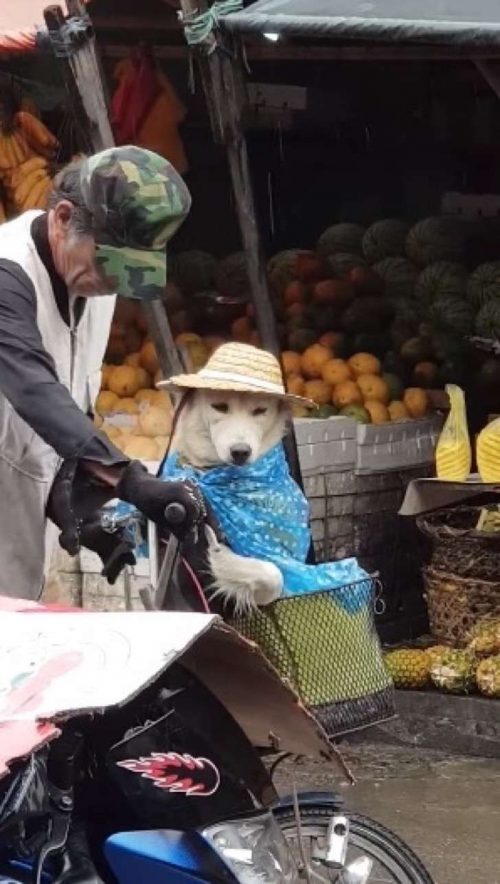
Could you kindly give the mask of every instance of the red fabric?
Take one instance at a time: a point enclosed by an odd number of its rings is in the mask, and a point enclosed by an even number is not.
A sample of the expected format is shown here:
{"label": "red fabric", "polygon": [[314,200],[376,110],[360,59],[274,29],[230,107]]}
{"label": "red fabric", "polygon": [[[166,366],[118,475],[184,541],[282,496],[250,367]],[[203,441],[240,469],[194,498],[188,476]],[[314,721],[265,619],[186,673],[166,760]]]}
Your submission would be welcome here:
{"label": "red fabric", "polygon": [[112,98],[112,122],[117,144],[123,144],[134,143],[151,108],[160,91],[160,87],[157,80],[154,61],[148,55],[141,55],[131,61],[130,67],[124,66],[120,68],[119,84]]}
{"label": "red fabric", "polygon": [[43,11],[50,3],[46,0],[0,0],[0,52],[13,53],[30,51],[35,48],[37,31],[45,28]]}

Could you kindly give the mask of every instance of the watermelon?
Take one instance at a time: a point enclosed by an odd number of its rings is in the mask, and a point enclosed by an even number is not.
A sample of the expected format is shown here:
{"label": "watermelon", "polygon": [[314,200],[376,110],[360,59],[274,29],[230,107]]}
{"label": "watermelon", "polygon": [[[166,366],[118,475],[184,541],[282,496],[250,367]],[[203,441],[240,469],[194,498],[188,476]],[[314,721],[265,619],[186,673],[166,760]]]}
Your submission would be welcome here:
{"label": "watermelon", "polygon": [[347,309],[343,314],[342,319],[342,328],[347,332],[351,334],[362,333],[369,333],[382,331],[392,316],[392,307],[386,300],[373,296],[356,299]]}
{"label": "watermelon", "polygon": [[398,219],[384,219],[376,222],[367,229],[363,237],[362,243],[363,253],[366,259],[373,263],[381,260],[387,257],[395,257],[405,255],[405,243],[408,232],[408,225],[404,222]]}
{"label": "watermelon", "polygon": [[342,278],[346,277],[353,269],[366,266],[366,260],[360,255],[352,253],[340,252],[330,255],[329,255],[327,259],[329,265],[335,276]]}
{"label": "watermelon", "polygon": [[465,297],[467,286],[467,273],[465,267],[457,262],[439,261],[428,265],[419,275],[415,289],[416,298],[424,304],[429,305],[441,297],[455,297],[460,298]]}
{"label": "watermelon", "polygon": [[396,400],[402,400],[404,393],[404,384],[400,377],[394,373],[389,372],[385,372],[381,375],[383,379],[389,387],[391,401]]}
{"label": "watermelon", "polygon": [[413,296],[418,273],[416,268],[410,261],[405,258],[399,257],[389,257],[377,262],[374,266],[375,272],[381,277],[384,282],[385,292],[388,297],[393,298],[401,298]]}
{"label": "watermelon", "polygon": [[437,331],[450,332],[459,335],[468,335],[473,334],[474,328],[474,310],[471,304],[467,301],[463,299],[450,296],[440,298],[433,303],[429,309],[429,320]]}
{"label": "watermelon", "polygon": [[339,223],[327,228],[320,236],[317,245],[317,250],[320,255],[327,257],[336,253],[360,253],[362,240],[364,233],[364,228],[358,224],[350,223]]}
{"label": "watermelon", "polygon": [[179,253],[173,262],[172,273],[173,278],[179,287],[182,293],[186,295],[191,295],[201,291],[213,288],[213,285],[217,263],[215,258],[210,254],[201,250],[190,250]]}
{"label": "watermelon", "polygon": [[419,303],[411,298],[399,298],[392,301],[395,313],[395,319],[404,321],[416,329],[421,319],[422,313]]}
{"label": "watermelon", "polygon": [[467,296],[472,304],[478,310],[487,303],[495,300],[500,302],[500,261],[489,262],[479,265],[471,275],[468,282],[467,289]]}
{"label": "watermelon", "polygon": [[490,300],[485,303],[479,311],[476,318],[475,327],[476,334],[480,337],[495,340],[500,340],[500,301]]}
{"label": "watermelon", "polygon": [[273,289],[277,294],[282,295],[288,283],[295,280],[298,249],[292,249],[279,252],[268,261],[267,268],[270,283]]}
{"label": "watermelon", "polygon": [[414,225],[409,232],[406,241],[406,255],[419,266],[425,266],[437,261],[458,261],[462,254],[464,246],[464,236],[463,225],[455,218],[435,216],[425,219]]}
{"label": "watermelon", "polygon": [[246,256],[244,252],[240,251],[229,255],[220,261],[217,266],[215,277],[216,288],[225,296],[238,298],[248,295],[250,287],[248,277]]}

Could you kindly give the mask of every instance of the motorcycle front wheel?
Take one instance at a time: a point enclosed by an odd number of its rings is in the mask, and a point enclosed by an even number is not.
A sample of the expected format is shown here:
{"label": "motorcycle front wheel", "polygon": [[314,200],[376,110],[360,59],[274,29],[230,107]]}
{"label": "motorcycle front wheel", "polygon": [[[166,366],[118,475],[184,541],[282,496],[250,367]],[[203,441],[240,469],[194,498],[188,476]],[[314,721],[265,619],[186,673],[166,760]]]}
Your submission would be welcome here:
{"label": "motorcycle front wheel", "polygon": [[[420,860],[412,850],[391,831],[368,817],[352,813],[347,813],[350,823],[349,842],[346,865],[361,856],[368,856],[373,862],[373,867],[367,884],[434,884],[433,880]],[[302,850],[299,849],[297,826],[293,809],[288,808],[276,811],[275,816],[294,854],[297,863],[301,866],[305,857],[313,881],[326,883],[342,881],[338,871],[329,870],[313,857],[326,846],[326,834],[329,820],[333,814],[331,806],[318,804],[300,807]]]}

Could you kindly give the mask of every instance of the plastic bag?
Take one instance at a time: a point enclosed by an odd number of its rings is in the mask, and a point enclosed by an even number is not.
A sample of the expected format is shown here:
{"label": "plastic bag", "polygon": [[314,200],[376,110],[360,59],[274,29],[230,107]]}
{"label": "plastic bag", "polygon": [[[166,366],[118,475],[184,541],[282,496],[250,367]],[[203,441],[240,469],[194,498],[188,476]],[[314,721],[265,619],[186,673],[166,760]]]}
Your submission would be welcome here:
{"label": "plastic bag", "polygon": [[450,400],[450,411],[438,441],[436,452],[436,465],[438,478],[447,481],[464,482],[470,474],[472,457],[467,423],[464,392],[461,388],[455,385],[446,385],[446,391]]}
{"label": "plastic bag", "polygon": [[496,483],[500,482],[500,418],[498,418],[485,426],[479,435],[477,441],[477,460],[478,468],[482,481],[486,483]]}

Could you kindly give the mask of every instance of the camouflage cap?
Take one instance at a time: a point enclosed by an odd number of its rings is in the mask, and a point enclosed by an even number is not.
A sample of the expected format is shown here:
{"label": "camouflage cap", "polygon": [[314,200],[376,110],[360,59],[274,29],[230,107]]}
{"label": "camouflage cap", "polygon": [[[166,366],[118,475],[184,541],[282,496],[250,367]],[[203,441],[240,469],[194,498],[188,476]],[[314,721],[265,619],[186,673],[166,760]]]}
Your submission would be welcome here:
{"label": "camouflage cap", "polygon": [[188,214],[191,204],[190,194],[182,178],[168,161],[153,152],[133,146],[124,146],[105,150],[86,159],[82,166],[81,175],[82,194],[87,207],[92,215],[96,249],[96,259],[106,279],[110,281],[112,290],[123,296],[148,300],[161,297],[166,284],[167,274],[166,245]]}

